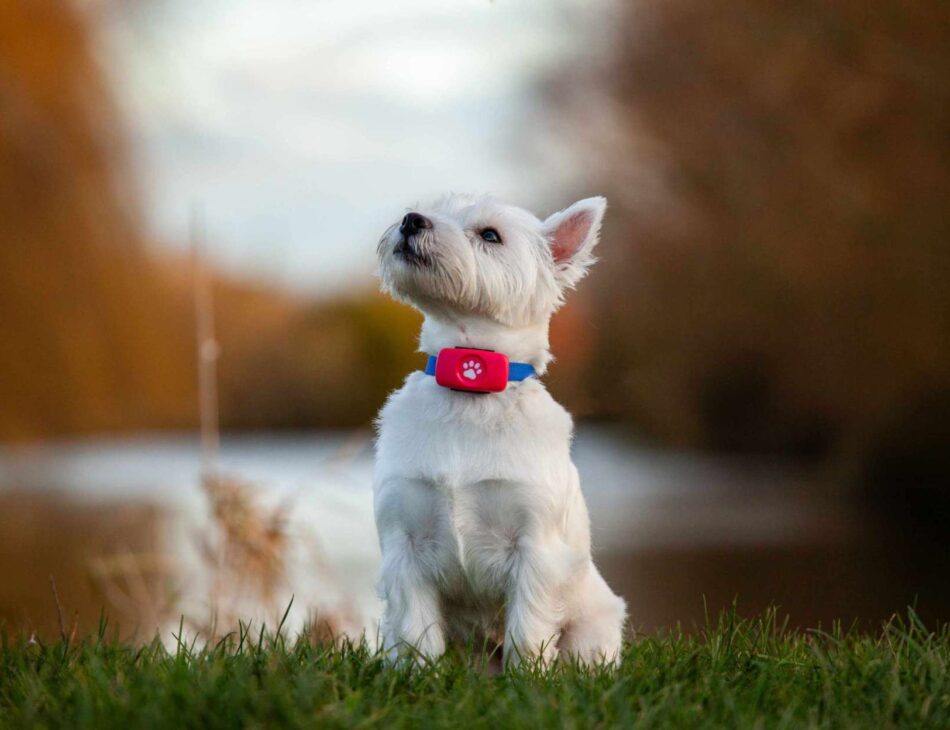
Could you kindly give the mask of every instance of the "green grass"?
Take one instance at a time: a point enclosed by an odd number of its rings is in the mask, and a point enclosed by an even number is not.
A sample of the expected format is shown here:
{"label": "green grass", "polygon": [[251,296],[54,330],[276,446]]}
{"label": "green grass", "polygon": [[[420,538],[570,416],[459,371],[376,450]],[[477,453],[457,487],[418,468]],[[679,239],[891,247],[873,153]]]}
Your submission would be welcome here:
{"label": "green grass", "polygon": [[777,623],[774,611],[754,619],[741,619],[732,611],[695,636],[677,632],[640,639],[626,648],[621,669],[588,671],[563,665],[546,674],[528,669],[496,677],[474,669],[468,654],[460,651],[422,669],[391,669],[364,642],[338,648],[245,631],[214,646],[165,649],[158,641],[140,647],[107,639],[107,630],[74,645],[9,640],[0,647],[0,726],[166,727],[309,726],[452,727],[764,727],[950,727],[950,628],[929,632],[912,612],[887,624],[875,637],[834,629],[830,633],[789,631]]}

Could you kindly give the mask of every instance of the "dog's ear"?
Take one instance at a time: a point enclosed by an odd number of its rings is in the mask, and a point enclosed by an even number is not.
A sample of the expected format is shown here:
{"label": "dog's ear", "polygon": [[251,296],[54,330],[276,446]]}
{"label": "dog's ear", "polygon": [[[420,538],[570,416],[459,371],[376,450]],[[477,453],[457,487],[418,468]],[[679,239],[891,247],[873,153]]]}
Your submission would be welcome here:
{"label": "dog's ear", "polygon": [[549,242],[559,280],[563,286],[574,286],[586,273],[588,267],[596,260],[592,251],[599,239],[600,230],[607,203],[606,198],[598,196],[580,200],[567,208],[550,216],[543,224],[543,232]]}

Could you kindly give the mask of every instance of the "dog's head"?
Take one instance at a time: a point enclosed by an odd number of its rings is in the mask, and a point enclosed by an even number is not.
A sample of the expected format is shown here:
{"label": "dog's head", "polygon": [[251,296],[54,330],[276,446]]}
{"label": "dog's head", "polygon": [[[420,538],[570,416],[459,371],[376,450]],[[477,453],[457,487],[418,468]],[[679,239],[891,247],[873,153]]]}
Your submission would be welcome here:
{"label": "dog's head", "polygon": [[427,313],[448,311],[456,314],[482,316],[508,326],[522,326],[546,320],[562,302],[564,290],[576,285],[594,260],[592,251],[597,241],[607,201],[601,197],[584,199],[542,221],[528,211],[487,198],[450,195],[427,207],[413,210],[385,231],[379,243],[378,252],[383,289]]}

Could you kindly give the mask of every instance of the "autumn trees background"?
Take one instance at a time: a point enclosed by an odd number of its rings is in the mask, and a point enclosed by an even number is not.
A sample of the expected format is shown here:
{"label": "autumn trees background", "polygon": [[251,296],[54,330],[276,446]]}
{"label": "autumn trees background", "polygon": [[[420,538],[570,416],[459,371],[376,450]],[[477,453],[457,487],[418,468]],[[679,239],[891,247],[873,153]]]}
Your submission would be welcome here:
{"label": "autumn trees background", "polygon": [[[823,457],[868,448],[915,428],[911,444],[938,442],[950,377],[950,14],[941,2],[701,2],[644,0],[611,6],[615,19],[600,74],[582,78],[568,73],[546,103],[590,150],[577,187],[606,194],[611,202],[599,265],[574,305],[555,320],[553,390],[583,417],[618,419],[660,444]],[[190,263],[155,245],[143,223],[121,118],[90,46],[89,15],[54,0],[9,0],[0,17],[0,438],[25,438],[94,431],[192,427],[196,420]],[[226,427],[261,428],[367,425],[389,389],[419,362],[413,352],[417,315],[374,295],[372,280],[345,302],[315,301],[219,276],[216,282],[221,358],[222,417]]]}
{"label": "autumn trees background", "polygon": [[[193,427],[197,421],[193,309],[192,263],[157,246],[144,228],[139,197],[122,121],[92,47],[91,26],[96,16],[60,0],[10,0],[0,10],[0,353],[0,439],[19,439],[106,431]],[[222,357],[220,369],[223,425],[249,428],[364,425],[387,393],[411,366],[416,316],[371,293],[371,281],[353,302],[316,305],[259,284],[216,277],[214,284]]]}
{"label": "autumn trees background", "polygon": [[581,127],[595,128],[606,107],[615,115],[602,140],[597,174],[612,202],[599,266],[590,287],[598,307],[599,335],[588,381],[597,393],[596,410],[629,420],[664,443],[821,456],[867,445],[902,419],[932,434],[913,414],[943,408],[950,381],[950,14],[940,2],[703,2],[623,3],[613,42],[614,54],[596,83],[602,89],[604,106],[584,105],[589,114],[577,114],[568,88],[562,95]]}

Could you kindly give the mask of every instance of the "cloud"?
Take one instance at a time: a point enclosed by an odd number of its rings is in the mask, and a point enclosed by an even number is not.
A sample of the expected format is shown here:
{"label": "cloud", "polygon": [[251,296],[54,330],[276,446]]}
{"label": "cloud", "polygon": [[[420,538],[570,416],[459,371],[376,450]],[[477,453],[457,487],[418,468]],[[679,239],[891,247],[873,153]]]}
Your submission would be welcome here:
{"label": "cloud", "polygon": [[129,15],[114,29],[112,47],[125,61],[116,75],[140,151],[153,220],[163,238],[181,241],[192,205],[201,206],[216,237],[215,251],[229,266],[283,279],[296,286],[322,286],[370,271],[377,232],[406,205],[447,188],[505,193],[527,183],[523,162],[508,155],[535,76],[564,55],[570,38],[549,1],[488,3],[483,0],[410,0],[372,2],[295,0],[216,0],[203,3],[169,0],[159,25],[149,25],[147,45]]}

